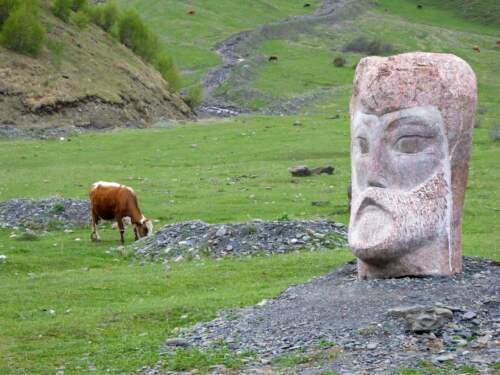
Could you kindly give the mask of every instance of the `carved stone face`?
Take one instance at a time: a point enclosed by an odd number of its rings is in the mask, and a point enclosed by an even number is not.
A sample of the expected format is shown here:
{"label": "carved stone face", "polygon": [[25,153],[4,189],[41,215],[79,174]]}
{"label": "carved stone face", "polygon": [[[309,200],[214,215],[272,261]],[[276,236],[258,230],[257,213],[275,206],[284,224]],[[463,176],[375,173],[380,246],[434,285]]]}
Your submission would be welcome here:
{"label": "carved stone face", "polygon": [[461,253],[460,242],[464,195],[470,154],[472,126],[476,102],[476,82],[474,74],[466,62],[452,55],[416,52],[384,58],[370,57],[361,60],[357,67],[351,104],[352,206],[349,231],[349,243],[358,261],[358,274],[361,278],[418,275],[448,275],[461,270]]}
{"label": "carved stone face", "polygon": [[399,110],[379,116],[358,110],[354,115],[352,127],[352,148],[351,153],[356,191],[351,217],[350,244],[354,254],[361,259],[369,261],[382,262],[402,256],[443,234],[449,215],[450,170],[443,119],[438,109],[431,106]]}

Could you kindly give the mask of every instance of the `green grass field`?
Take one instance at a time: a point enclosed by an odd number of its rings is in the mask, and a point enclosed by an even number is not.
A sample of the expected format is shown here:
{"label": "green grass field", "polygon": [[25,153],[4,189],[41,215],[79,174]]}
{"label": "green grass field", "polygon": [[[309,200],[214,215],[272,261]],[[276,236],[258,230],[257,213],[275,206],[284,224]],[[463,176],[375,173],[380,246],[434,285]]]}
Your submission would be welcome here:
{"label": "green grass field", "polygon": [[[77,229],[74,233],[53,232],[34,242],[11,237],[12,230],[0,230],[0,253],[7,255],[8,261],[0,266],[0,327],[0,373],[46,374],[64,366],[66,375],[85,373],[96,366],[98,373],[131,373],[142,365],[153,365],[158,359],[158,346],[176,328],[212,318],[217,309],[251,304],[274,295],[288,285],[326,272],[352,257],[346,250],[327,250],[315,253],[301,253],[282,256],[229,259],[219,262],[208,259],[175,265],[167,274],[159,264],[142,264],[125,251],[117,250],[118,233],[105,226],[102,234],[104,241],[98,245],[90,244],[88,228]],[[345,188],[349,180],[349,141],[347,121],[305,117],[244,117],[226,121],[189,123],[166,130],[123,131],[74,137],[69,141],[1,141],[0,163],[6,167],[0,186],[0,200],[23,196],[42,197],[54,195],[83,198],[90,183],[103,178],[127,183],[136,189],[145,212],[162,223],[199,218],[211,222],[243,221],[255,218],[276,219],[285,215],[291,218],[327,218],[347,223]],[[489,141],[487,129],[477,129],[465,210],[463,249],[466,254],[500,259],[498,210],[500,174],[497,167],[498,145]],[[300,164],[315,165],[333,164],[337,169],[334,175],[292,180],[286,168]],[[176,360],[172,366],[197,366],[209,360],[189,357]],[[312,207],[312,200],[330,200],[331,206]],[[305,124],[301,128],[291,125],[297,118]]]}
{"label": "green grass field", "polygon": [[[225,120],[206,120],[193,123],[179,123],[170,129],[123,130],[74,136],[68,141],[0,140],[0,201],[21,197],[43,198],[57,195],[74,198],[86,198],[88,185],[97,180],[117,181],[135,187],[145,214],[159,221],[156,226],[196,218],[212,223],[284,218],[322,218],[348,223],[346,188],[350,180],[348,105],[354,65],[363,55],[341,52],[343,46],[357,36],[375,37],[394,46],[397,52],[420,50],[454,53],[470,62],[479,79],[478,126],[475,130],[464,214],[463,235],[463,254],[500,259],[500,194],[499,143],[491,140],[489,134],[493,122],[500,122],[498,95],[500,91],[500,48],[494,44],[500,34],[493,24],[474,23],[443,7],[434,9],[428,0],[422,12],[415,13],[415,1],[378,0],[379,5],[356,18],[328,28],[319,25],[311,33],[290,40],[276,39],[266,41],[256,50],[259,55],[280,54],[278,64],[262,64],[244,88],[256,94],[251,101],[229,84],[223,88],[232,98],[259,109],[270,100],[286,100],[327,86],[333,93],[306,105],[301,116],[246,116]],[[287,286],[330,271],[353,256],[345,249],[305,252],[269,257],[228,258],[221,261],[206,259],[173,264],[167,273],[161,264],[144,263],[132,256],[129,248],[118,249],[118,233],[105,224],[101,232],[103,243],[91,244],[89,228],[77,228],[71,233],[55,231],[31,240],[15,230],[0,229],[0,254],[8,256],[6,263],[0,263],[0,374],[54,374],[64,369],[64,374],[133,374],[141,366],[153,366],[159,358],[159,346],[168,336],[174,336],[177,328],[212,319],[218,309],[249,305],[276,295]],[[187,80],[193,81],[219,61],[210,48],[231,34],[267,22],[311,11],[321,3],[313,0],[311,10],[302,8],[303,1],[261,0],[246,4],[224,0],[217,2],[197,0],[181,3],[175,1],[119,0],[120,5],[136,7],[171,50],[181,68],[192,73]],[[236,368],[241,359],[226,353],[185,353],[167,362],[170,369],[204,368],[220,361]],[[317,166],[334,165],[335,174],[301,179],[289,176],[288,168],[300,165]],[[348,59],[345,67],[335,68],[330,61],[340,53]],[[310,202],[320,200],[331,201],[328,206],[314,207]],[[480,55],[470,50],[473,45],[481,46]],[[196,16],[185,14],[194,8]],[[127,232],[128,244],[133,236]],[[328,119],[338,113],[340,118]]]}

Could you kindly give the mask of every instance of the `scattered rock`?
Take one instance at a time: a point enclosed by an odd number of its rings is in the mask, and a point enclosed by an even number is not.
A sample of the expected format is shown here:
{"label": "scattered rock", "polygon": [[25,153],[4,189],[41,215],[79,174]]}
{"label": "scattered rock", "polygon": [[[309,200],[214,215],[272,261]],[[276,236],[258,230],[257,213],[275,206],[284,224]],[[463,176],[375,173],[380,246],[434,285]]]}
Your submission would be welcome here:
{"label": "scattered rock", "polygon": [[324,174],[332,175],[334,170],[334,167],[330,166],[324,167],[319,167],[311,169],[309,167],[305,166],[300,166],[289,169],[289,172],[295,177],[306,177],[315,174],[319,175]]}
{"label": "scattered rock", "polygon": [[55,197],[42,200],[22,199],[16,199],[0,202],[0,228],[17,228],[48,229],[69,228],[77,226],[89,224],[90,210],[90,205],[89,201]]}
{"label": "scattered rock", "polygon": [[389,315],[405,318],[406,322],[410,331],[418,333],[436,331],[440,330],[446,323],[452,320],[453,316],[453,312],[445,308],[435,307],[425,308],[421,306],[411,306],[409,307],[401,307],[390,309],[388,312]]}
{"label": "scattered rock", "polygon": [[311,202],[312,206],[326,206],[330,204],[330,201],[313,201]]}
{"label": "scattered rock", "polygon": [[470,320],[474,319],[477,315],[475,312],[469,311],[465,313],[462,318],[465,320]]}
{"label": "scattered rock", "polygon": [[0,263],[5,263],[7,260],[7,256],[5,255],[0,255]]}
{"label": "scattered rock", "polygon": [[218,224],[212,225],[199,221],[192,221],[168,225],[156,231],[153,236],[144,238],[132,244],[138,255],[146,256],[156,260],[167,258],[172,258],[176,261],[180,261],[187,257],[211,256],[217,258],[229,255],[248,255],[262,253],[284,253],[300,249],[304,249],[313,251],[328,248],[347,247],[347,230],[344,225],[329,221],[264,221],[256,220],[251,222],[232,224]]}
{"label": "scattered rock", "polygon": [[[180,337],[199,349],[215,348],[216,343],[225,342],[231,351],[238,352],[249,350],[256,353],[255,359],[249,359],[239,374],[279,373],[272,365],[274,357],[295,356],[298,350],[302,356],[320,358],[314,361],[314,372],[307,366],[296,365],[289,373],[306,374],[320,374],[328,370],[343,374],[378,374],[397,373],[400,368],[417,368],[424,360],[431,361],[436,366],[451,366],[457,370],[472,362],[469,354],[474,350],[473,362],[479,373],[492,373],[489,366],[497,360],[500,350],[491,344],[500,339],[500,321],[496,321],[500,296],[500,269],[493,260],[465,257],[463,272],[449,277],[439,277],[357,280],[355,261],[351,262],[327,275],[314,279],[308,283],[289,287],[278,296],[251,307],[221,311],[215,320],[198,324],[179,333]],[[458,312],[454,315],[452,310],[441,306],[459,306],[466,311],[475,311],[479,325],[472,324],[472,320],[463,320]],[[327,345],[319,345],[328,342],[334,343],[334,349],[340,354],[332,361],[327,354]],[[470,350],[465,347],[467,341],[460,335],[475,336],[476,347]],[[415,319],[419,329],[410,330],[406,318]],[[481,272],[485,278],[476,279],[471,276]]]}

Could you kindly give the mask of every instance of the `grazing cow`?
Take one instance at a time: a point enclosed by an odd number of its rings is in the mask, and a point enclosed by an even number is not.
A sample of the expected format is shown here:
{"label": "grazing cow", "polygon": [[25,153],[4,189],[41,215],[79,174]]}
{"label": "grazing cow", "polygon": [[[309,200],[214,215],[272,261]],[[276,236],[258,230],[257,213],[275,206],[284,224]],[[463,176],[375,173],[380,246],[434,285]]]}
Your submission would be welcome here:
{"label": "grazing cow", "polygon": [[479,47],[478,46],[474,46],[472,49],[476,52],[479,52],[477,53],[481,52]]}
{"label": "grazing cow", "polygon": [[278,61],[278,56],[274,55],[270,55],[272,56],[269,56],[268,60],[269,62],[274,61],[278,62],[276,61]]}
{"label": "grazing cow", "polygon": [[496,40],[496,44],[499,45],[500,45],[500,40]]}
{"label": "grazing cow", "polygon": [[189,15],[193,16],[197,13],[196,12],[195,10],[191,10],[186,13]]}
{"label": "grazing cow", "polygon": [[97,230],[97,225],[100,219],[107,220],[115,220],[120,230],[120,240],[123,245],[124,242],[124,221],[126,217],[130,217],[130,221],[134,226],[135,239],[151,235],[153,231],[152,222],[143,215],[139,207],[136,195],[132,188],[112,182],[107,182],[99,181],[90,186],[89,193],[91,204],[91,221],[92,227],[91,240],[96,241],[100,240]]}
{"label": "grazing cow", "polygon": [[310,3],[306,3],[302,6],[305,8],[307,8],[311,6],[311,4]]}

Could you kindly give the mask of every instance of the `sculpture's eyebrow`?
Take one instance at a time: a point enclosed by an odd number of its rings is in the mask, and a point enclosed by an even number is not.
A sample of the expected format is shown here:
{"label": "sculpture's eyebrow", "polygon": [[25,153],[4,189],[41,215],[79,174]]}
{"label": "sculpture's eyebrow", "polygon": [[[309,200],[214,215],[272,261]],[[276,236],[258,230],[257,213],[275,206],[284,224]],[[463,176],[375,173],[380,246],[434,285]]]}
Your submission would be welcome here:
{"label": "sculpture's eyebrow", "polygon": [[394,129],[395,127],[403,125],[425,127],[435,129],[437,128],[442,120],[439,112],[435,108],[429,107],[413,107],[415,108],[404,109],[387,114],[383,116],[382,121],[388,130]]}
{"label": "sculpture's eyebrow", "polygon": [[376,123],[380,122],[378,116],[370,114],[362,113],[358,113],[354,119],[353,124],[354,125],[353,134],[357,134],[367,127],[366,125],[368,125],[372,123]]}
{"label": "sculpture's eyebrow", "polygon": [[430,121],[425,117],[410,115],[408,115],[403,117],[397,118],[390,122],[387,126],[386,130],[395,130],[396,127],[417,128],[434,128],[434,121]]}

